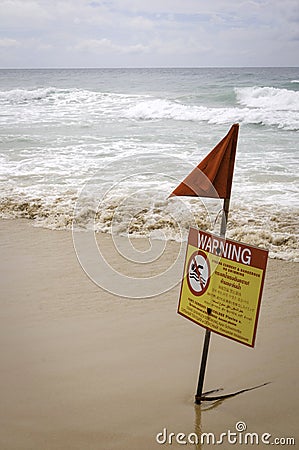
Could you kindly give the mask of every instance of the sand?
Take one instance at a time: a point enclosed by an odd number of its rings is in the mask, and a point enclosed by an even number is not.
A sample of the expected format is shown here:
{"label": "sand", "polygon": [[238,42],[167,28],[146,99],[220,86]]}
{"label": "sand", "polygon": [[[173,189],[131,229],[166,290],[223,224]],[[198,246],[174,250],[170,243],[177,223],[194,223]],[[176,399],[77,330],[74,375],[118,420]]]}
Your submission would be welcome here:
{"label": "sand", "polygon": [[[299,443],[298,426],[299,413],[298,408],[298,263],[269,260],[255,349],[250,348],[217,335],[212,334],[205,385],[206,390],[223,387],[225,393],[269,382],[269,385],[214,404],[193,405],[204,334],[204,330],[176,313],[180,285],[153,298],[134,300],[115,296],[101,289],[87,277],[77,260],[70,232],[33,228],[31,222],[23,220],[1,220],[0,224],[1,236],[1,321],[0,325],[1,371],[0,450],[26,449],[31,450],[110,450],[148,450],[170,446],[156,443],[156,436],[166,428],[168,434],[210,432],[217,437],[228,430],[236,431],[235,425],[239,420],[246,423],[248,432],[271,433],[270,443],[277,437],[295,437]],[[163,271],[177,250],[178,244],[172,242],[164,257],[158,260],[158,271]],[[115,258],[110,238],[106,235],[98,235],[102,247]],[[169,448],[211,448],[211,445],[184,445],[173,443]],[[239,443],[232,448],[245,448]],[[220,447],[231,448],[227,442]],[[267,446],[260,442],[258,449]]]}

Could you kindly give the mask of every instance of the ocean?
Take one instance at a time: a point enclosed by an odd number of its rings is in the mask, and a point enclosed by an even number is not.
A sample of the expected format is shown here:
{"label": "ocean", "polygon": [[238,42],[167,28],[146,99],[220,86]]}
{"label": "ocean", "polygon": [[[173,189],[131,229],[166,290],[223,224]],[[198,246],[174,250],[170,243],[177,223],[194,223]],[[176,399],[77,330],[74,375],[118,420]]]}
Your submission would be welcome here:
{"label": "ocean", "polygon": [[230,238],[268,249],[271,258],[298,260],[298,186],[299,68],[174,68],[170,69],[52,69],[0,70],[0,176],[1,180],[0,217],[7,219],[22,218],[30,219],[33,225],[57,230],[71,228],[75,214],[77,223],[81,228],[119,235],[144,236],[162,239],[185,240],[190,225],[206,230],[218,231],[222,202],[213,200],[194,198],[168,198],[169,194],[224,136],[234,122],[240,124],[239,136],[227,234]]}

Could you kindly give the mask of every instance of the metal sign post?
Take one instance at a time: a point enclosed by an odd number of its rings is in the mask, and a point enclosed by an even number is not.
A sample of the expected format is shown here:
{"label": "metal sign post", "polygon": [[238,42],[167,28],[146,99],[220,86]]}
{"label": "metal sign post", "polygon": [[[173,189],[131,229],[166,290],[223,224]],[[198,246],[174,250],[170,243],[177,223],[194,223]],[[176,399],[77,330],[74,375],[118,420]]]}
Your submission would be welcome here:
{"label": "metal sign post", "polygon": [[[201,400],[203,392],[203,387],[206,368],[211,332],[209,329],[206,329],[201,362],[199,376],[197,390],[195,397],[195,404],[201,404]],[[221,222],[220,233],[220,237],[225,237],[226,232],[228,215],[229,211],[230,198],[226,198],[228,199],[224,199],[223,206]],[[207,311],[209,315],[211,312]]]}

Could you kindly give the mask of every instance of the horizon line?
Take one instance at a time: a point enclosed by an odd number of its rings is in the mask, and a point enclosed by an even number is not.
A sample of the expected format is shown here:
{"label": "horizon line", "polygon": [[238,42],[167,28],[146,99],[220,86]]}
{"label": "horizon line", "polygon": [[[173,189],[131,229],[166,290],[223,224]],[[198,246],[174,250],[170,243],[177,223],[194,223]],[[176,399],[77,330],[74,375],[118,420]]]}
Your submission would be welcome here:
{"label": "horizon line", "polygon": [[124,67],[120,66],[114,67],[83,67],[79,66],[65,67],[6,67],[0,67],[0,70],[122,70],[126,69],[130,70],[149,69],[287,69],[285,68],[294,69],[298,69],[299,66],[270,66],[265,66],[148,66]]}

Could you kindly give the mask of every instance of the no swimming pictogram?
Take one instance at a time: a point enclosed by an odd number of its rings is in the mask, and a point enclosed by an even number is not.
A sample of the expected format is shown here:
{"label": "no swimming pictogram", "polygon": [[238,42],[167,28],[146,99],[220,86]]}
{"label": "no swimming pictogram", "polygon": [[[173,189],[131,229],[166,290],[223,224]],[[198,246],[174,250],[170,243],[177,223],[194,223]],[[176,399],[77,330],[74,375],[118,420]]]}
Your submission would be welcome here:
{"label": "no swimming pictogram", "polygon": [[207,256],[204,252],[197,250],[191,256],[189,260],[187,272],[187,282],[190,290],[194,295],[199,296],[203,294],[207,289],[209,284],[210,278],[210,265]]}

